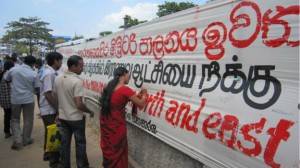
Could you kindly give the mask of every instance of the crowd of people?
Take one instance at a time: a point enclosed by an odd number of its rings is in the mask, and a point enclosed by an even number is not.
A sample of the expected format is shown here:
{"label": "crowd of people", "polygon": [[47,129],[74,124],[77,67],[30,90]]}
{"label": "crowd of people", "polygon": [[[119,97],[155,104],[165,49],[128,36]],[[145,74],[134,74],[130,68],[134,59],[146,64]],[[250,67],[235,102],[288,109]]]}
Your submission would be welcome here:
{"label": "crowd of people", "polygon": [[[67,61],[68,71],[59,72],[63,62],[63,56],[57,52],[51,52],[46,55],[46,64],[32,56],[26,56],[23,64],[19,65],[17,55],[7,56],[4,60],[0,62],[0,104],[4,111],[4,128],[5,138],[13,137],[12,150],[21,150],[24,146],[33,144],[34,140],[31,136],[33,127],[35,100],[34,94],[37,95],[39,114],[42,119],[44,126],[44,154],[42,158],[45,161],[49,161],[50,168],[70,168],[70,148],[72,137],[74,134],[76,153],[76,162],[78,168],[86,168],[90,167],[86,151],[86,143],[85,126],[86,114],[93,118],[95,112],[90,110],[83,102],[83,84],[80,76],[84,67],[84,61],[81,56],[74,55],[69,57]],[[123,67],[119,67],[115,69],[113,78],[104,89],[99,102],[102,106],[99,117],[101,138],[100,145],[103,155],[103,167],[111,168],[113,167],[124,168],[128,167],[128,152],[127,133],[125,115],[125,107],[130,100],[135,106],[143,107],[146,103],[148,94],[146,88],[142,87],[139,94],[126,85],[129,83],[130,77],[129,71]],[[56,123],[60,123],[61,129],[61,150],[53,152],[46,152],[47,134],[47,126],[51,125]],[[20,119],[23,114],[23,130],[21,130]]]}

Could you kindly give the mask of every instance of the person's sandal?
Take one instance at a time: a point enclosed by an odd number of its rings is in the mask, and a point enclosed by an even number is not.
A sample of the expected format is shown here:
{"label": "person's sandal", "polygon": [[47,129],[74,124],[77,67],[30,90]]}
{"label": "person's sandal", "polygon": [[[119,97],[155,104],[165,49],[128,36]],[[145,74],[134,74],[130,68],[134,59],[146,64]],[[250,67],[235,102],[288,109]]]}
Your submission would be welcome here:
{"label": "person's sandal", "polygon": [[30,139],[29,141],[25,142],[23,142],[24,147],[25,146],[30,145],[34,143],[34,139]]}
{"label": "person's sandal", "polygon": [[16,150],[20,150],[23,146],[23,144],[21,143],[15,143],[15,141],[11,147],[11,149]]}
{"label": "person's sandal", "polygon": [[12,136],[12,134],[10,133],[5,133],[5,138],[8,138]]}

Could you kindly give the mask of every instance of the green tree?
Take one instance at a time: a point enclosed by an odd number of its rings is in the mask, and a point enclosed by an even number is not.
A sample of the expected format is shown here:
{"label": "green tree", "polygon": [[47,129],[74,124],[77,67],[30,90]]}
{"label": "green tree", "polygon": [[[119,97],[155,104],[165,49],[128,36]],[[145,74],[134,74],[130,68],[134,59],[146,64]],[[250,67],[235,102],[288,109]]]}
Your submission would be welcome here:
{"label": "green tree", "polygon": [[197,6],[193,3],[187,2],[180,2],[179,4],[175,2],[169,2],[165,1],[165,4],[159,5],[158,6],[158,12],[156,13],[158,17],[162,17],[170,14],[184,10],[192,7]]}
{"label": "green tree", "polygon": [[139,19],[133,18],[131,16],[127,15],[126,14],[124,19],[126,20],[125,23],[127,25],[122,25],[118,27],[121,28],[125,28],[123,29],[128,28],[136,25],[147,22],[147,20],[141,21],[137,20]]}
{"label": "green tree", "polygon": [[56,38],[55,40],[55,44],[59,44],[67,42],[65,38]]}
{"label": "green tree", "polygon": [[102,31],[104,32],[100,32],[99,35],[101,37],[108,36],[106,35],[112,34],[112,31]]}
{"label": "green tree", "polygon": [[76,35],[70,40],[72,41],[80,39],[83,39],[85,37],[82,35]]}
{"label": "green tree", "polygon": [[52,35],[48,32],[53,31],[53,30],[46,27],[50,24],[49,23],[42,21],[38,18],[37,17],[33,17],[25,18],[21,17],[18,21],[14,21],[7,23],[7,27],[4,28],[9,29],[5,32],[7,33],[2,37],[2,42],[5,43],[9,43],[15,46],[21,46],[22,50],[24,50],[24,47],[27,47],[29,51],[29,54],[32,55],[33,51],[38,48],[41,47],[49,47],[54,46],[52,39]]}
{"label": "green tree", "polygon": [[14,46],[16,47],[14,47],[18,54],[19,53],[30,53],[29,48],[25,45],[21,43],[18,44]]}

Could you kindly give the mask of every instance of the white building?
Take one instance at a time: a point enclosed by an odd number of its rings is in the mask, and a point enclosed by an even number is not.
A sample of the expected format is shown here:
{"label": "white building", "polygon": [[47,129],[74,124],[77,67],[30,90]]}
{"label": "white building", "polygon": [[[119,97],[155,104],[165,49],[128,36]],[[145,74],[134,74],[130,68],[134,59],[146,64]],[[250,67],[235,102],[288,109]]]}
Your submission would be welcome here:
{"label": "white building", "polygon": [[10,55],[8,56],[12,55],[13,51],[14,53],[13,49],[13,45],[9,44],[4,44],[0,43],[0,55]]}

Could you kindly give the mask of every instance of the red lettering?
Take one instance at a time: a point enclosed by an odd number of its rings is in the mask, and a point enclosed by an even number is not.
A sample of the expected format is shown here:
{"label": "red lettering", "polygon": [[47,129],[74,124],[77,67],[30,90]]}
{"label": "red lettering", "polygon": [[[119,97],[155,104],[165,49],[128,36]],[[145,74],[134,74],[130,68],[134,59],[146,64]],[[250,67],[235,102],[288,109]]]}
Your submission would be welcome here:
{"label": "red lettering", "polygon": [[[216,133],[210,133],[208,130],[208,128],[210,128],[214,129],[218,127],[220,125],[222,118],[221,114],[219,112],[215,112],[217,113],[210,114],[209,117],[204,120],[203,124],[202,131],[204,134],[206,138],[211,139],[215,139],[216,137]],[[216,118],[216,121],[211,123],[211,120],[214,118]]]}
{"label": "red lettering", "polygon": [[122,37],[120,36],[119,35],[116,39],[116,56],[117,58],[121,58],[122,56]]}
{"label": "red lettering", "polygon": [[103,52],[105,57],[107,57],[109,53],[109,47],[107,42],[104,48],[104,51]]}
{"label": "red lettering", "polygon": [[[198,128],[197,127],[198,123],[198,119],[200,115],[203,108],[204,108],[206,99],[202,99],[201,105],[200,106],[198,110],[193,113],[189,115],[190,109],[190,105],[185,103],[183,103],[179,106],[179,105],[177,101],[173,100],[170,101],[171,106],[172,104],[176,105],[172,107],[172,105],[166,112],[165,119],[174,126],[178,126],[181,119],[181,121],[180,128],[182,129],[186,128],[186,130],[196,133],[198,132]],[[177,115],[176,117],[175,119],[175,115]]]}
{"label": "red lettering", "polygon": [[153,112],[153,116],[155,116],[159,106],[160,106],[158,114],[158,117],[160,117],[165,101],[164,97],[165,91],[166,90],[162,90],[161,94],[160,92],[157,92],[157,99],[155,108]]}
{"label": "red lettering", "polygon": [[166,53],[170,54],[170,53],[174,52],[172,53],[176,53],[178,50],[180,42],[180,37],[178,36],[180,36],[178,31],[174,31],[170,33],[166,36],[165,42],[164,40],[165,49]]}
{"label": "red lettering", "polygon": [[112,56],[114,56],[115,52],[116,43],[116,39],[114,37],[111,41],[110,54]]}
{"label": "red lettering", "polygon": [[266,132],[271,136],[267,144],[264,154],[264,159],[266,164],[274,168],[279,168],[280,166],[280,164],[275,162],[274,159],[274,157],[278,147],[281,140],[287,141],[290,136],[290,134],[287,130],[292,126],[294,125],[294,122],[282,119],[281,119],[278,124],[276,128],[271,128]]}
{"label": "red lettering", "polygon": [[86,79],[82,79],[83,83],[83,85],[85,88],[85,89],[93,91],[97,93],[101,93],[100,94],[104,91],[103,90],[106,86],[106,84],[104,83],[93,80],[90,81]]}
{"label": "red lettering", "polygon": [[141,55],[150,55],[152,52],[156,60],[161,60],[164,56],[165,52],[169,54],[170,53],[174,52],[174,53],[178,52],[179,46],[182,51],[186,51],[186,50],[190,51],[194,51],[197,46],[197,30],[195,27],[191,27],[193,28],[186,29],[183,31],[181,35],[176,31],[174,31],[170,33],[166,36],[166,40],[162,35],[157,35],[152,42],[152,37],[142,38],[141,37],[139,49]]}
{"label": "red lettering", "polygon": [[[163,58],[164,56],[164,49],[163,40],[164,42],[163,36],[159,35],[154,39],[153,44],[153,50],[154,58],[157,60],[159,60]],[[158,55],[159,54],[161,55]]]}
{"label": "red lettering", "polygon": [[[220,141],[224,143],[229,147],[233,149],[234,149],[234,144],[236,140],[237,128],[239,121],[237,118],[237,117],[230,115],[225,115],[224,117],[224,121],[223,121],[220,129],[218,135],[220,139]],[[224,133],[228,131],[231,132],[231,135],[227,137],[231,138],[228,140],[227,141],[224,137]]]}
{"label": "red lettering", "polygon": [[[167,111],[166,112],[165,119],[170,123],[173,125],[174,125],[174,124],[173,120],[177,111],[178,107],[179,106],[177,101],[173,100],[171,100],[170,103],[170,107],[171,106]],[[171,105],[175,105],[173,106],[172,107]]]}
{"label": "red lettering", "polygon": [[[201,105],[197,111],[196,111],[191,115],[189,115],[186,121],[186,124],[185,125],[187,130],[191,131],[195,133],[199,132],[198,131],[197,125],[198,123],[198,119],[201,113],[201,112],[205,105],[206,99],[203,98],[201,101]],[[192,120],[192,124],[191,122]]]}
{"label": "red lettering", "polygon": [[79,55],[86,58],[101,58],[105,56],[106,57],[110,55],[113,56],[116,54],[117,58],[121,58],[124,55],[128,55],[129,51],[133,56],[136,52],[137,48],[136,39],[135,41],[136,34],[132,33],[130,36],[126,35],[122,37],[120,36],[117,37],[112,39],[110,43],[104,41],[100,41],[100,44],[98,48],[85,49],[81,50],[78,51]]}
{"label": "red lettering", "polygon": [[155,116],[155,111],[152,110],[158,99],[159,92],[157,92],[157,94],[153,97],[152,98],[151,104],[149,110],[148,109],[148,114],[151,115]]}
{"label": "red lettering", "polygon": [[[211,139],[216,139],[216,133],[211,133],[207,130],[210,128],[216,130],[219,125],[221,125],[218,131],[219,140],[231,148],[234,149],[236,143],[238,148],[244,153],[249,156],[253,157],[261,155],[262,148],[261,144],[258,139],[254,137],[248,133],[254,129],[256,134],[261,134],[266,122],[266,118],[261,118],[258,123],[247,124],[242,126],[240,130],[245,140],[254,144],[252,148],[248,148],[244,146],[240,140],[236,141],[236,136],[238,132],[237,130],[239,122],[238,118],[234,116],[228,115],[224,115],[224,120],[221,124],[222,118],[221,113],[218,112],[211,114],[210,113],[209,117],[204,120],[203,124],[202,131],[206,138]],[[276,128],[272,128],[268,129],[267,133],[271,136],[266,146],[264,153],[264,160],[266,164],[270,166],[275,168],[279,168],[281,164],[274,162],[274,157],[277,151],[277,149],[281,140],[287,141],[290,136],[290,132],[287,132],[289,128],[294,125],[294,122],[282,119],[281,119],[278,124]],[[231,131],[230,140],[225,140],[224,135],[228,135],[224,131]],[[211,120],[216,119],[213,121]]]}
{"label": "red lettering", "polygon": [[127,55],[129,51],[129,38],[126,34],[123,38],[122,43],[122,51],[124,55]]}
{"label": "red lettering", "polygon": [[[203,42],[204,42],[206,46],[205,51],[206,57],[210,60],[218,60],[222,58],[224,56],[225,50],[223,46],[223,44],[226,40],[227,34],[227,29],[225,25],[223,23],[219,22],[215,22],[210,24],[209,24],[207,28],[204,31],[202,35]],[[223,37],[221,40],[221,35],[220,30],[216,29],[208,30],[215,26],[219,26],[223,31]],[[212,52],[210,52],[210,50],[214,51],[214,53]],[[216,52],[216,50],[219,50],[219,52]]]}
{"label": "red lettering", "polygon": [[147,95],[147,101],[145,106],[143,107],[138,107],[140,111],[141,110],[144,109],[144,112],[146,112],[146,108],[147,110],[149,104],[151,104],[149,108],[148,113],[151,116],[156,116],[157,112],[158,113],[157,117],[160,117],[162,111],[165,104],[165,100],[164,96],[165,94],[165,90],[162,90],[162,92],[157,92],[155,96],[154,96],[150,94]]}
{"label": "red lettering", "polygon": [[130,41],[129,46],[131,55],[135,55],[136,53],[137,48],[137,44],[135,39],[136,35],[137,34],[133,33],[130,35]]}
{"label": "red lettering", "polygon": [[103,40],[100,45],[100,57],[102,58],[104,55],[105,42],[104,44]]}
{"label": "red lettering", "polygon": [[[229,38],[233,46],[237,47],[238,48],[245,48],[249,46],[257,37],[260,31],[261,17],[261,13],[259,8],[258,5],[253,2],[245,1],[243,1],[234,8],[231,13],[230,18],[231,22],[233,23],[233,27],[232,28],[229,32]],[[234,37],[234,32],[238,29],[242,27],[250,27],[251,22],[250,20],[250,16],[246,14],[241,14],[234,17],[235,13],[242,7],[250,7],[255,11],[257,18],[256,23],[256,27],[254,33],[247,39],[243,40],[239,40]]]}
{"label": "red lettering", "polygon": [[146,38],[141,38],[140,45],[140,51],[141,55],[145,55],[148,54],[148,55],[152,53],[152,38],[150,37]]}
{"label": "red lettering", "polygon": [[96,58],[100,58],[101,57],[100,48],[96,48],[95,51]]}
{"label": "red lettering", "polygon": [[86,79],[85,80],[81,80],[83,81],[83,85],[86,89],[90,90],[91,86],[90,81]]}
{"label": "red lettering", "polygon": [[[82,57],[85,57],[83,53],[83,50],[78,50],[78,55]],[[62,54],[64,52],[59,52]]]}
{"label": "red lettering", "polygon": [[[143,109],[143,112],[146,112],[147,108],[150,103],[152,103],[153,99],[153,95],[149,94],[147,96],[147,101],[145,105],[143,106],[145,107],[138,107],[140,111],[141,110]],[[149,112],[148,113],[149,115]]]}
{"label": "red lettering", "polygon": [[88,58],[93,58],[93,54],[92,54],[91,50],[86,50],[86,55],[87,53]]}
{"label": "red lettering", "polygon": [[[190,51],[194,51],[197,45],[197,29],[194,27],[192,27],[192,28],[184,30],[180,38],[180,43],[179,43],[182,50],[184,51],[188,50]],[[184,42],[186,43],[183,43]]]}
{"label": "red lettering", "polygon": [[250,149],[250,148],[245,147],[240,140],[237,143],[239,149],[244,153],[249,156],[250,156],[254,157],[259,155],[261,153],[262,149],[262,147],[259,141],[254,137],[249,134],[250,131],[255,130],[256,135],[257,134],[259,134],[263,131],[262,130],[264,127],[266,120],[265,118],[261,118],[260,122],[257,123],[247,124],[241,127],[240,132],[241,130],[242,135],[243,135],[245,140],[250,142],[254,143],[254,147]]}
{"label": "red lettering", "polygon": [[[263,18],[263,22],[262,31],[263,31],[262,36],[263,42],[266,46],[271,47],[278,47],[284,44],[285,43],[287,43],[287,46],[291,46],[294,47],[299,46],[300,42],[299,40],[297,41],[289,41],[290,36],[291,32],[291,28],[289,25],[289,23],[281,19],[283,17],[287,15],[299,15],[300,13],[299,4],[298,6],[294,5],[296,6],[292,6],[285,9],[285,8],[281,6],[277,6],[277,11],[278,13],[272,17],[270,17],[270,15],[273,11],[270,9],[264,14]],[[284,32],[280,38],[272,39],[268,39],[269,27],[274,24],[279,25],[280,25],[284,28]],[[271,36],[275,36],[279,34],[278,33],[274,34],[273,32]]]}
{"label": "red lettering", "polygon": [[190,105],[188,104],[182,103],[179,109],[175,123],[172,124],[176,126],[180,123],[179,122],[182,112],[184,115],[181,122],[180,128],[184,129],[184,125],[185,126],[188,115],[188,114],[190,111]]}

